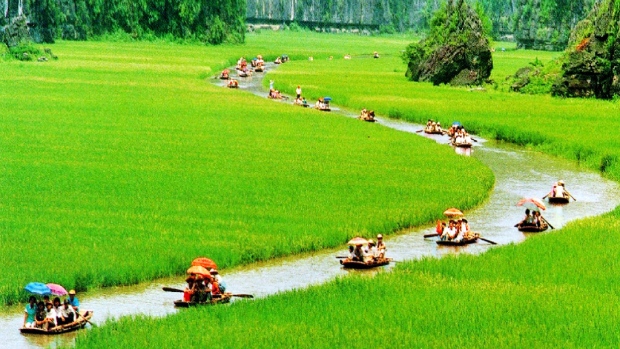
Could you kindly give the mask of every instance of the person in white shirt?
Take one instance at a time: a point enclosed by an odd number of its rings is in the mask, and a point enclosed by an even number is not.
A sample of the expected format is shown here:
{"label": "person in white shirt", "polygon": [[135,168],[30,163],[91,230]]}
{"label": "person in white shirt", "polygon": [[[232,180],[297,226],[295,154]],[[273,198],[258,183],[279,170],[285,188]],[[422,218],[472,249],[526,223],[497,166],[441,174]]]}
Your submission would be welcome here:
{"label": "person in white shirt", "polygon": [[301,98],[302,90],[300,86],[298,84],[296,91],[297,99],[300,99]]}
{"label": "person in white shirt", "polygon": [[48,330],[52,328],[57,326],[57,319],[56,312],[53,307],[53,303],[47,303],[46,306],[47,310],[47,314],[42,328],[45,330]]}
{"label": "person in white shirt", "polygon": [[443,241],[447,241],[452,240],[455,236],[456,238],[457,232],[455,226],[455,222],[452,220],[450,220],[449,225],[447,228],[445,228],[441,236],[441,240]]}
{"label": "person in white shirt", "polygon": [[68,324],[74,322],[76,319],[76,315],[75,311],[66,298],[62,307],[60,307],[60,315],[64,320],[62,324]]}
{"label": "person in white shirt", "polygon": [[220,293],[225,293],[226,289],[226,283],[223,279],[222,277],[216,269],[212,269],[210,272],[213,278],[216,281],[219,288]]}
{"label": "person in white shirt", "polygon": [[383,242],[383,238],[382,234],[378,234],[377,237],[377,243],[376,250],[377,248],[377,253],[376,257],[379,258],[385,258],[385,253],[387,249],[385,243]]}

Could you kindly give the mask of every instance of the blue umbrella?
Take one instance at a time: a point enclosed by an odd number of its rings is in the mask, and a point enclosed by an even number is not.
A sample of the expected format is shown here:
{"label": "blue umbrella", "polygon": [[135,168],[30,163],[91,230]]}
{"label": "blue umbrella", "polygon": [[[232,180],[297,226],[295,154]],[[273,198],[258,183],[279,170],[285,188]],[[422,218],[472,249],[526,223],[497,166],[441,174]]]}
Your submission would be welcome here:
{"label": "blue umbrella", "polygon": [[332,98],[330,97],[324,97],[324,101],[328,102],[332,100]]}
{"label": "blue umbrella", "polygon": [[463,125],[459,122],[457,121],[455,121],[451,124],[454,126],[461,126]]}
{"label": "blue umbrella", "polygon": [[38,282],[32,282],[28,284],[27,284],[25,288],[25,290],[31,293],[39,295],[51,295],[51,291],[49,287],[46,285],[42,283]]}

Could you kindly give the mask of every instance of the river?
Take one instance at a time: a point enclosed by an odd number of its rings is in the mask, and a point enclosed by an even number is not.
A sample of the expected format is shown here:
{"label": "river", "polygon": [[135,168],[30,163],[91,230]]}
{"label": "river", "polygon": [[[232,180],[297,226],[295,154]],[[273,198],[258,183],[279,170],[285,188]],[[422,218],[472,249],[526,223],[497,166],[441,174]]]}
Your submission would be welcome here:
{"label": "river", "polygon": [[[476,138],[478,142],[465,154],[477,158],[494,172],[497,181],[488,199],[476,209],[466,212],[472,230],[479,232],[486,238],[501,244],[517,243],[527,238],[528,234],[520,233],[513,225],[523,218],[524,209],[515,205],[523,197],[541,197],[549,191],[553,182],[564,178],[568,189],[577,200],[567,205],[548,205],[543,215],[557,229],[574,220],[597,215],[610,211],[620,204],[620,185],[604,178],[597,173],[578,167],[576,163],[527,150],[508,144]],[[327,282],[337,277],[360,272],[372,273],[389,271],[396,263],[376,270],[362,271],[341,269],[335,256],[345,254],[345,246],[335,249],[277,259],[227,270],[223,274],[232,293],[249,293],[259,297]],[[165,286],[184,288],[182,277],[176,277],[128,287],[115,287],[79,294],[83,309],[90,309],[94,311],[93,323],[98,324],[121,316],[141,314],[153,316],[163,316],[180,311],[173,307],[173,301],[180,298],[180,294],[163,292],[161,288]],[[422,235],[434,232],[434,226],[423,226],[405,230],[384,239],[388,248],[387,255],[397,261],[414,260],[426,256],[440,257],[447,254],[484,252],[493,245],[482,242],[457,248],[437,245],[434,239],[424,239]],[[18,330],[23,321],[23,306],[6,308],[0,313],[0,348],[29,349],[52,347],[73,342],[76,336],[76,332],[57,336],[22,335]],[[422,129],[422,125],[378,117],[377,127],[386,127],[427,137],[431,141],[448,144],[447,137],[415,132]],[[241,89],[266,98],[267,92],[262,89],[260,76],[248,79],[240,79]],[[332,112],[349,117],[356,117],[354,113],[334,107]],[[225,85],[218,80],[216,84]],[[290,101],[273,101],[285,103]]]}

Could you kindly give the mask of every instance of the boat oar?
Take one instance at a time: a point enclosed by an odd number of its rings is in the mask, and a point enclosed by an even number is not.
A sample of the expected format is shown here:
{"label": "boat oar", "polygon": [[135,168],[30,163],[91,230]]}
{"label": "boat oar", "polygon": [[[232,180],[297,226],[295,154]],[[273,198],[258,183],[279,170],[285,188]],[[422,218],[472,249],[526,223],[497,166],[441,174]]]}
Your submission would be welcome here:
{"label": "boat oar", "polygon": [[422,128],[421,130],[414,131],[417,133],[420,133],[424,131]]}
{"label": "boat oar", "polygon": [[478,140],[470,136],[470,139],[474,141],[474,142],[478,142]]}
{"label": "boat oar", "polygon": [[550,227],[553,229],[555,229],[541,214],[540,218],[541,217],[543,221],[547,223],[549,226]]}
{"label": "boat oar", "polygon": [[566,193],[575,201],[577,201],[576,198],[573,197],[572,194],[569,194],[571,193],[565,190]]}
{"label": "boat oar", "polygon": [[480,237],[479,238],[479,239],[484,241],[493,245],[497,245],[497,243],[493,241]]}
{"label": "boat oar", "polygon": [[244,298],[254,298],[254,296],[250,294],[232,294],[231,296],[235,297]]}
{"label": "boat oar", "polygon": [[79,317],[78,315],[78,319],[81,317],[83,319],[93,327],[97,327],[97,326],[87,319],[80,313],[78,313]]}
{"label": "boat oar", "polygon": [[424,238],[434,237],[437,237],[441,235],[437,233],[432,233],[434,234],[426,234],[425,233]]}
{"label": "boat oar", "polygon": [[184,290],[174,288],[170,287],[162,287],[163,291],[169,292],[173,292],[184,293]]}
{"label": "boat oar", "polygon": [[550,194],[550,193],[546,195],[541,199],[543,200],[547,198]]}
{"label": "boat oar", "polygon": [[335,256],[336,259],[346,259],[350,257],[347,256]]}

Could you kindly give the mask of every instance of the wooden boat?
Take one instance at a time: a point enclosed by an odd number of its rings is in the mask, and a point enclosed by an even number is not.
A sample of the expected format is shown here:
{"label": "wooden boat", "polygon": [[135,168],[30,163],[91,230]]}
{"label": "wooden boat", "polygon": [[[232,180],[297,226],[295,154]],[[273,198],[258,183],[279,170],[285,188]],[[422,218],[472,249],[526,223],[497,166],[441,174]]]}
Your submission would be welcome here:
{"label": "wooden boat", "polygon": [[548,224],[544,223],[539,226],[535,225],[517,225],[518,230],[522,232],[535,233],[542,232],[548,229]]}
{"label": "wooden boat", "polygon": [[264,67],[262,66],[258,66],[256,67],[255,67],[254,71],[257,72],[264,72]]}
{"label": "wooden boat", "polygon": [[442,240],[438,240],[435,242],[439,245],[448,246],[462,246],[470,244],[477,242],[478,238],[479,237],[474,237],[476,238],[468,239],[464,239],[459,242],[447,240],[443,241]]}
{"label": "wooden boat", "polygon": [[451,141],[451,144],[456,147],[463,148],[471,148],[473,144],[471,143],[457,143],[453,141]]}
{"label": "wooden boat", "polygon": [[75,331],[84,328],[93,315],[93,311],[86,310],[84,311],[80,311],[81,316],[79,316],[77,320],[71,323],[64,325],[54,327],[50,329],[46,330],[39,328],[20,328],[20,332],[24,334],[55,335]]}
{"label": "wooden boat", "polygon": [[230,76],[228,75],[221,75],[220,74],[219,79],[224,80],[229,80],[230,78]]}
{"label": "wooden boat", "polygon": [[548,198],[548,202],[552,204],[565,204],[569,203],[569,197],[553,197],[549,196]]}
{"label": "wooden boat", "polygon": [[205,306],[221,304],[229,303],[232,297],[232,293],[223,293],[221,297],[215,298],[214,296],[210,302],[200,303],[193,302],[189,302],[182,300],[178,300],[174,302],[175,307],[183,308],[187,308],[195,306]]}
{"label": "wooden boat", "polygon": [[381,266],[388,265],[392,259],[390,258],[383,258],[379,259],[366,262],[354,261],[347,259],[339,261],[344,268],[361,269],[369,269]]}
{"label": "wooden boat", "polygon": [[425,128],[424,131],[425,134],[432,134],[443,135],[443,131],[431,130],[427,128]]}

